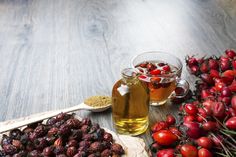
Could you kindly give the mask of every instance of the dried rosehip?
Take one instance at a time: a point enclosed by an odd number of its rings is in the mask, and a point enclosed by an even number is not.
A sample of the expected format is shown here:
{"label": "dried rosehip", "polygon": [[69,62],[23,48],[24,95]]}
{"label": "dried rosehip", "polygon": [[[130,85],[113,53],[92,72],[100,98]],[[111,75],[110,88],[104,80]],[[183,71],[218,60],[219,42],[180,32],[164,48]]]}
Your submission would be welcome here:
{"label": "dried rosehip", "polygon": [[84,133],[88,133],[90,129],[90,126],[86,125],[84,125],[81,127],[81,131]]}
{"label": "dried rosehip", "polygon": [[103,148],[102,144],[99,142],[93,142],[90,146],[89,150],[94,153],[94,152],[98,152],[102,150]]}
{"label": "dried rosehip", "polygon": [[61,154],[65,153],[65,148],[62,146],[55,146],[54,149],[54,154],[58,155]]}
{"label": "dried rosehip", "polygon": [[35,138],[34,145],[37,150],[43,150],[48,144],[46,139],[42,138],[37,138],[36,140]]}
{"label": "dried rosehip", "polygon": [[56,118],[57,121],[65,120],[65,121],[71,118],[72,117],[74,116],[66,113],[61,113],[57,115]]}
{"label": "dried rosehip", "polygon": [[68,157],[64,154],[58,154],[60,155],[56,155],[56,157]]}
{"label": "dried rosehip", "polygon": [[53,127],[48,131],[47,135],[49,136],[53,136],[57,134],[59,129],[55,127]]}
{"label": "dried rosehip", "polygon": [[106,149],[102,151],[101,156],[102,157],[110,157],[112,154],[111,150],[107,149]]}
{"label": "dried rosehip", "polygon": [[77,152],[77,151],[76,147],[69,147],[66,152],[66,155],[70,157],[73,157]]}
{"label": "dried rosehip", "polygon": [[63,145],[63,141],[61,137],[60,137],[54,142],[54,146],[62,146]]}
{"label": "dried rosehip", "polygon": [[8,155],[12,155],[16,153],[17,153],[17,148],[14,146],[10,144],[6,144],[8,145],[3,145],[3,149],[6,154]]}
{"label": "dried rosehip", "polygon": [[78,153],[73,156],[76,157],[86,157],[87,156],[85,152],[83,151],[79,151]]}
{"label": "dried rosehip", "polygon": [[26,145],[29,140],[29,138],[27,134],[23,134],[20,139],[20,142],[24,145]]}
{"label": "dried rosehip", "polygon": [[89,148],[89,147],[91,143],[90,141],[82,141],[79,143],[79,147],[82,147]]}
{"label": "dried rosehip", "polygon": [[82,125],[86,125],[91,126],[92,123],[90,119],[88,118],[84,118],[82,121]]}
{"label": "dried rosehip", "polygon": [[10,131],[9,136],[10,138],[14,139],[18,139],[19,140],[22,134],[21,130],[17,129],[14,129]]}
{"label": "dried rosehip", "polygon": [[34,131],[37,137],[41,137],[45,135],[47,133],[47,129],[44,125],[41,125],[37,126],[34,130]]}
{"label": "dried rosehip", "polygon": [[70,129],[68,125],[64,124],[62,125],[61,125],[58,131],[58,134],[62,136],[66,136],[69,135],[71,130]]}
{"label": "dried rosehip", "polygon": [[29,132],[33,132],[33,128],[27,127],[25,128],[24,128],[22,132],[26,134],[31,133]]}
{"label": "dried rosehip", "polygon": [[30,152],[27,157],[41,157],[40,152],[36,150],[34,150]]}
{"label": "dried rosehip", "polygon": [[111,147],[112,143],[111,142],[103,141],[102,140],[102,145],[104,149],[109,149]]}
{"label": "dried rosehip", "polygon": [[124,154],[124,150],[120,144],[114,143],[113,143],[111,147],[112,152],[114,152],[116,154],[120,155]]}
{"label": "dried rosehip", "polygon": [[78,119],[72,118],[74,119],[68,119],[66,122],[66,123],[70,128],[77,129],[80,127],[81,123]]}
{"label": "dried rosehip", "polygon": [[82,131],[80,130],[73,130],[71,134],[68,139],[71,140],[75,140],[80,141],[82,138]]}
{"label": "dried rosehip", "polygon": [[[24,151],[20,151],[20,152],[13,155],[12,157],[26,157],[27,156],[27,152]],[[0,156],[1,156],[1,155],[0,154]]]}
{"label": "dried rosehip", "polygon": [[111,134],[106,132],[105,134],[104,132],[103,139],[104,141],[111,142],[113,141],[113,138]]}
{"label": "dried rosehip", "polygon": [[8,136],[4,134],[3,134],[1,142],[1,146],[3,147],[5,145],[11,144],[12,140],[13,139]]}
{"label": "dried rosehip", "polygon": [[47,147],[43,149],[43,155],[46,156],[52,156],[53,154],[53,147],[51,146],[49,147]]}
{"label": "dried rosehip", "polygon": [[12,143],[12,145],[16,147],[18,150],[22,148],[23,146],[20,140],[13,140]]}
{"label": "dried rosehip", "polygon": [[54,136],[50,136],[52,137],[45,137],[45,138],[49,145],[53,145],[56,140],[56,137]]}
{"label": "dried rosehip", "polygon": [[78,142],[75,140],[70,140],[67,144],[66,146],[69,147],[77,147],[78,146]]}
{"label": "dried rosehip", "polygon": [[58,121],[53,117],[51,118],[50,118],[46,121],[46,125],[52,125],[56,123]]}
{"label": "dried rosehip", "polygon": [[29,152],[33,150],[34,148],[34,146],[32,142],[30,141],[28,141],[25,148],[27,152],[28,151]]}
{"label": "dried rosehip", "polygon": [[84,134],[82,138],[83,140],[90,141],[94,138],[93,137],[91,134]]}

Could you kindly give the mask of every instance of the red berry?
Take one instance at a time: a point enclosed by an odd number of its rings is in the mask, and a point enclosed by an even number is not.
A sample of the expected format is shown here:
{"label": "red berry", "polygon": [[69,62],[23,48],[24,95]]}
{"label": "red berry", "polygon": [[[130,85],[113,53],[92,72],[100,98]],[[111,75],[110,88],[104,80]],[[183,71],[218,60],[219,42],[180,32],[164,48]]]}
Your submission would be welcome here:
{"label": "red berry", "polygon": [[160,130],[165,129],[169,126],[168,125],[166,122],[162,121],[155,123],[152,127],[152,129],[151,127],[152,132],[156,132]]}
{"label": "red berry", "polygon": [[169,116],[168,114],[166,118],[166,122],[168,125],[172,125],[175,124],[176,120],[175,117],[169,114]]}
{"label": "red berry", "polygon": [[171,70],[169,65],[165,65],[164,67],[163,65],[163,70],[167,72],[171,72],[169,71]]}
{"label": "red berry", "polygon": [[196,115],[198,112],[198,110],[196,106],[190,103],[185,104],[185,107],[184,108],[186,113],[190,115]]}
{"label": "red berry", "polygon": [[194,66],[190,67],[190,70],[192,74],[197,75],[199,71],[199,67],[197,66]]}
{"label": "red berry", "polygon": [[216,70],[212,69],[211,71],[210,69],[210,76],[213,78],[220,78],[219,72]]}
{"label": "red berry", "polygon": [[236,56],[236,52],[235,51],[231,49],[227,49],[225,52],[228,57],[232,59]]}
{"label": "red berry", "polygon": [[198,150],[198,157],[213,157],[212,153],[207,149],[206,148],[202,148]]}
{"label": "red berry", "polygon": [[161,70],[157,69],[155,69],[149,72],[151,73],[149,74],[153,75],[157,75],[161,74]]}
{"label": "red berry", "polygon": [[214,59],[209,59],[209,60],[208,64],[210,69],[213,70],[211,69],[218,70],[219,68],[218,61]]}
{"label": "red berry", "polygon": [[192,57],[191,57],[187,59],[187,64],[191,67],[198,64],[198,62],[196,58]]}
{"label": "red berry", "polygon": [[200,67],[200,71],[203,73],[207,73],[208,71],[208,67],[207,62],[203,62]]}
{"label": "red berry", "polygon": [[221,96],[224,97],[230,97],[232,93],[231,94],[231,90],[227,87],[224,87],[221,92]]}
{"label": "red berry", "polygon": [[212,78],[209,74],[203,73],[205,74],[201,74],[201,79],[205,82],[212,85],[213,84],[214,84],[213,76]]}
{"label": "red berry", "polygon": [[200,146],[207,149],[211,149],[213,145],[213,141],[208,137],[203,137],[205,136],[201,137],[198,139],[197,138],[197,142],[198,146]]}

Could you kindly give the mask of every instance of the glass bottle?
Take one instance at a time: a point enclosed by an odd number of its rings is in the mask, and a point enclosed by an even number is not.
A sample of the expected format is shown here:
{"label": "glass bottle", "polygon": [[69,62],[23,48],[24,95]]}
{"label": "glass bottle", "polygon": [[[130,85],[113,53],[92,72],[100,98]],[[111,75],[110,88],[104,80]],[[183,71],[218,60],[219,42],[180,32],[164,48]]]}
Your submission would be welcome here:
{"label": "glass bottle", "polygon": [[139,80],[138,77],[138,73],[134,70],[136,69],[129,68],[125,68],[127,69],[122,70],[122,79],[121,79],[114,84],[112,91],[112,114],[114,125],[118,133],[123,134],[134,135],[132,136],[138,135],[146,131],[147,127],[148,129],[149,121],[148,115],[149,113],[149,91],[147,85],[147,83]]}

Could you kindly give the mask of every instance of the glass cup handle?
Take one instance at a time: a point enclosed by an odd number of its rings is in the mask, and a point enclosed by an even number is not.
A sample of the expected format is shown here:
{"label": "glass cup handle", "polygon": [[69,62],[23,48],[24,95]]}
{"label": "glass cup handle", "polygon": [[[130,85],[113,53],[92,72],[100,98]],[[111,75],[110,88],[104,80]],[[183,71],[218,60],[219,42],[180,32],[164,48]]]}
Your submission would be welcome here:
{"label": "glass cup handle", "polygon": [[175,90],[173,93],[172,97],[178,98],[182,98],[186,96],[188,94],[189,90],[189,84],[187,80],[178,78],[176,81],[177,83]]}

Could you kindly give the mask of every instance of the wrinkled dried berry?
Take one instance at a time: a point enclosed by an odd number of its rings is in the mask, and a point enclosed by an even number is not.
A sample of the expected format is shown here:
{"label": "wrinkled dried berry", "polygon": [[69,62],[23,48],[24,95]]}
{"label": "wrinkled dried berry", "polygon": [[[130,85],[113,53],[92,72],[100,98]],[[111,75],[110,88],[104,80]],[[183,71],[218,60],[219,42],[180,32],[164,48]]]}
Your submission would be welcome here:
{"label": "wrinkled dried berry", "polygon": [[57,115],[56,118],[57,121],[65,120],[65,121],[71,118],[72,117],[74,116],[66,113],[61,113]]}
{"label": "wrinkled dried berry", "polygon": [[56,123],[58,121],[53,117],[51,118],[50,118],[46,121],[46,125],[52,125]]}
{"label": "wrinkled dried berry", "polygon": [[29,132],[33,132],[33,128],[27,127],[25,128],[24,128],[22,132],[26,134],[31,133]]}
{"label": "wrinkled dried berry", "polygon": [[37,150],[43,150],[48,144],[46,139],[42,138],[39,138],[34,141],[34,145]]}
{"label": "wrinkled dried berry", "polygon": [[27,152],[23,151],[20,151],[20,152],[13,155],[12,157],[26,157],[27,156]]}
{"label": "wrinkled dried berry", "polygon": [[46,126],[42,125],[40,125],[36,127],[34,131],[35,132],[37,137],[41,137],[45,135],[47,133],[47,129]]}
{"label": "wrinkled dried berry", "polygon": [[62,146],[55,146],[54,150],[54,154],[58,155],[61,154],[65,153],[65,148]]}
{"label": "wrinkled dried berry", "polygon": [[80,122],[78,119],[72,118],[74,119],[68,119],[66,122],[66,123],[70,128],[75,129],[79,128],[81,123]]}
{"label": "wrinkled dried berry", "polygon": [[103,141],[102,142],[103,148],[106,149],[110,149],[110,148],[112,144],[111,142]]}
{"label": "wrinkled dried berry", "polygon": [[30,152],[30,151],[34,150],[34,146],[32,142],[30,141],[28,141],[25,148],[26,150],[26,151]]}
{"label": "wrinkled dried berry", "polygon": [[29,140],[29,138],[27,134],[23,134],[20,139],[21,143],[24,145],[26,145]]}
{"label": "wrinkled dried berry", "polygon": [[12,140],[13,139],[8,136],[4,134],[3,133],[1,144],[2,148],[4,144],[5,145],[11,144]]}
{"label": "wrinkled dried berry", "polygon": [[48,131],[47,135],[49,136],[53,136],[57,134],[59,129],[55,127],[53,127]]}
{"label": "wrinkled dried berry", "polygon": [[85,152],[83,151],[79,151],[78,153],[73,156],[76,157],[86,157],[87,156]]}
{"label": "wrinkled dried berry", "polygon": [[82,138],[84,140],[91,141],[93,138],[94,137],[90,134],[84,134]]}
{"label": "wrinkled dried berry", "polygon": [[39,151],[35,150],[34,150],[30,152],[27,157],[41,157],[41,155]]}
{"label": "wrinkled dried berry", "polygon": [[120,155],[124,154],[124,151],[121,145],[116,143],[115,143],[113,144],[112,144],[111,148],[112,152],[114,152],[116,154]]}
{"label": "wrinkled dried berry", "polygon": [[58,154],[60,155],[56,155],[56,157],[68,157],[64,154]]}
{"label": "wrinkled dried berry", "polygon": [[12,145],[16,147],[17,149],[21,149],[23,146],[20,140],[13,140],[12,143]]}
{"label": "wrinkled dried berry", "polygon": [[54,136],[50,136],[52,137],[47,137],[45,138],[49,145],[53,145],[56,139],[56,137]]}
{"label": "wrinkled dried berry", "polygon": [[92,123],[90,119],[88,118],[84,118],[82,121],[82,125],[86,125],[91,126]]}
{"label": "wrinkled dried berry", "polygon": [[91,143],[90,141],[82,141],[79,143],[79,147],[82,147],[89,148],[89,147]]}
{"label": "wrinkled dried berry", "polygon": [[94,142],[90,145],[89,149],[92,153],[101,151],[103,148],[102,144],[99,142]]}
{"label": "wrinkled dried berry", "polygon": [[17,148],[14,146],[10,144],[6,145],[3,145],[3,149],[6,154],[8,155],[12,155],[16,153],[17,153]]}
{"label": "wrinkled dried berry", "polygon": [[19,129],[14,129],[10,131],[9,136],[10,138],[19,140],[22,134],[21,130]]}
{"label": "wrinkled dried berry", "polygon": [[111,150],[107,149],[106,149],[102,151],[101,156],[102,157],[110,157],[112,154]]}
{"label": "wrinkled dried berry", "polygon": [[104,133],[103,138],[104,141],[111,142],[113,141],[113,138],[111,134],[109,133]]}
{"label": "wrinkled dried berry", "polygon": [[80,141],[82,138],[82,131],[80,130],[73,130],[71,134],[68,139],[69,140],[75,140]]}
{"label": "wrinkled dried berry", "polygon": [[59,138],[55,140],[54,145],[55,146],[62,146],[63,144],[63,140],[60,136]]}
{"label": "wrinkled dried berry", "polygon": [[77,147],[78,146],[78,142],[75,140],[70,140],[67,144],[66,146],[69,147]]}
{"label": "wrinkled dried berry", "polygon": [[77,151],[76,147],[69,147],[66,152],[66,155],[70,157],[73,157],[77,152]]}
{"label": "wrinkled dried berry", "polygon": [[84,125],[81,127],[81,131],[84,133],[88,133],[90,130],[90,126],[86,125]]}
{"label": "wrinkled dried berry", "polygon": [[64,136],[69,135],[71,130],[70,129],[68,126],[69,125],[64,124],[62,125],[61,125],[58,131],[58,134],[62,136]]}
{"label": "wrinkled dried berry", "polygon": [[53,147],[47,147],[43,149],[43,155],[46,156],[52,156],[53,154]]}

